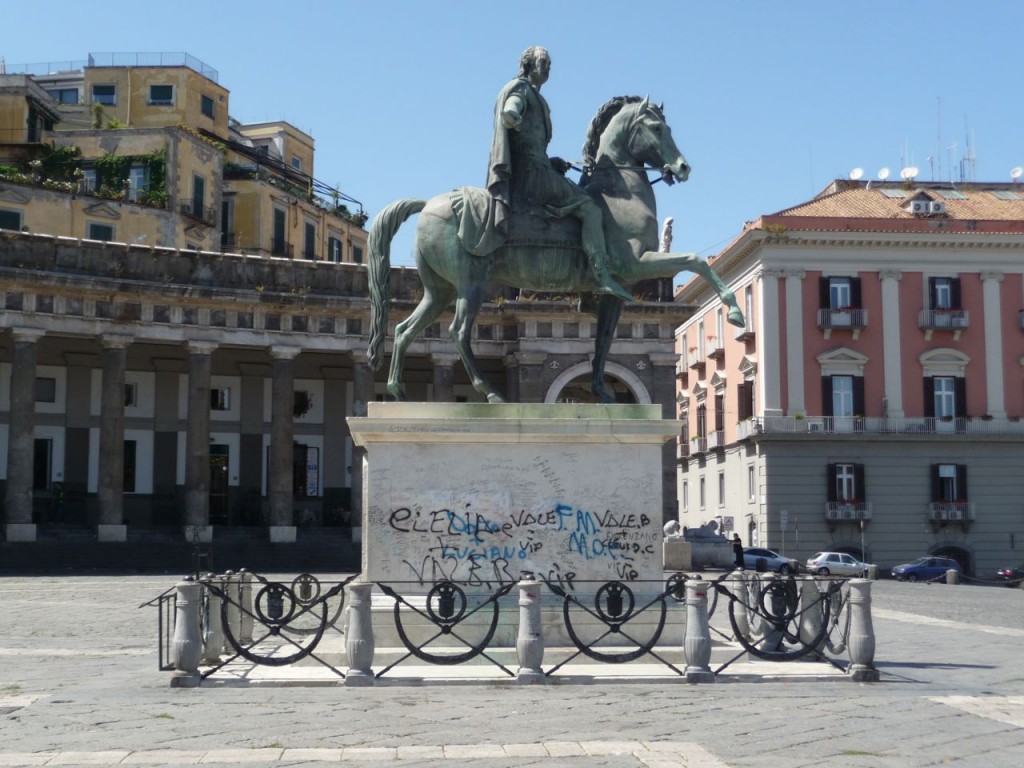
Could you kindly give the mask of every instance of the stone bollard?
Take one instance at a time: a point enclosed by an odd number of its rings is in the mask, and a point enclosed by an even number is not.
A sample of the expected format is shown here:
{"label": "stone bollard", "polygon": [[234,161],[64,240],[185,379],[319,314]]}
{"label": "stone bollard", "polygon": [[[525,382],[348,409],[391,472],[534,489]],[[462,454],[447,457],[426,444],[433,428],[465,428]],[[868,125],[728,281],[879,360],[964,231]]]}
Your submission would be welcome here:
{"label": "stone bollard", "polygon": [[371,614],[372,602],[371,595],[373,583],[354,583],[348,585],[349,600],[348,609],[348,626],[346,634],[346,653],[349,665],[345,681],[345,686],[373,686],[375,681],[372,669],[372,665],[375,649]]}
{"label": "stone bollard", "polygon": [[865,578],[872,580],[877,580],[878,576],[878,566],[874,564],[870,564],[867,568],[867,573]]}
{"label": "stone bollard", "polygon": [[191,577],[187,577],[177,585],[175,624],[172,645],[173,661],[176,672],[171,680],[171,687],[196,688],[200,682],[198,669],[203,653],[203,643],[200,628],[200,611],[202,603],[202,585],[196,582]]}
{"label": "stone bollard", "polygon": [[687,583],[686,602],[686,626],[683,645],[684,655],[686,660],[685,677],[687,682],[698,683],[714,681],[714,674],[710,671],[711,641],[707,609],[707,591],[710,584],[706,581],[693,581]]}
{"label": "stone bollard", "polygon": [[226,619],[227,623],[224,629],[241,646],[241,616],[240,601],[241,585],[240,576],[231,571],[225,573],[224,590],[227,602]]}
{"label": "stone bollard", "polygon": [[222,622],[222,598],[210,588],[211,585],[221,590],[223,589],[223,580],[209,573],[202,581],[207,597],[206,602],[206,629],[203,640],[204,644],[203,660],[205,664],[212,665],[217,664],[224,649],[225,640]]}
{"label": "stone bollard", "polygon": [[851,664],[848,670],[853,680],[859,682],[874,682],[880,679],[878,670],[874,668],[873,663],[875,648],[875,638],[871,615],[871,582],[863,579],[854,579],[849,582],[849,601],[850,619],[849,636],[847,642]]}
{"label": "stone bollard", "polygon": [[533,580],[521,580],[519,584],[519,624],[516,645],[518,662],[517,679],[519,683],[532,684],[545,683],[546,679],[541,667],[545,649],[541,613],[541,583]]}
{"label": "stone bollard", "polygon": [[960,574],[958,570],[952,569],[948,569],[945,574],[945,580],[947,585],[960,585]]}
{"label": "stone bollard", "polygon": [[[808,577],[800,581],[800,588],[799,609],[800,613],[799,624],[799,639],[806,646],[811,645],[822,629],[823,619],[821,602],[821,593],[814,578]],[[815,647],[816,652],[822,652],[824,645],[824,636]],[[811,659],[811,656],[805,656],[804,659]]]}
{"label": "stone bollard", "polygon": [[240,640],[242,644],[251,644],[252,640],[254,623],[253,619],[252,574],[241,568],[240,572],[240,606],[239,610],[240,618]]}
{"label": "stone bollard", "polygon": [[743,570],[736,570],[731,573],[729,578],[732,583],[732,591],[735,597],[733,605],[733,613],[735,618],[736,628],[741,637],[750,638],[750,627],[748,617],[748,574]]}

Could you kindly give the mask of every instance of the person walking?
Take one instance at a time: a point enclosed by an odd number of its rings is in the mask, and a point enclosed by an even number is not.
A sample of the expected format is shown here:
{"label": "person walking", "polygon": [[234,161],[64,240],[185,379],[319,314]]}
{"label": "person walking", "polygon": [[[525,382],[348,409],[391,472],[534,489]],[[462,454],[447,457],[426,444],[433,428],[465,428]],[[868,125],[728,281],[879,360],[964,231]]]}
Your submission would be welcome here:
{"label": "person walking", "polygon": [[744,551],[740,536],[734,533],[732,541],[732,546],[734,557],[734,567],[737,569],[744,569]]}

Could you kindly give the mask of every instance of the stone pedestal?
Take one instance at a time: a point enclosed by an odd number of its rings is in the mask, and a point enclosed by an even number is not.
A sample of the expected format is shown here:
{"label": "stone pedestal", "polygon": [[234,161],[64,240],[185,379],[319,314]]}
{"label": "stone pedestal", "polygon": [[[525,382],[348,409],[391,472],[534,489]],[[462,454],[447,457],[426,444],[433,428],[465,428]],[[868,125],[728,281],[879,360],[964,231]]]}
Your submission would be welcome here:
{"label": "stone pedestal", "polygon": [[97,540],[100,542],[109,542],[122,543],[126,542],[127,536],[127,526],[122,524],[99,524],[97,527]]}
{"label": "stone pedestal", "polygon": [[269,527],[269,539],[271,543],[296,543],[296,534],[297,528],[294,526],[283,526],[277,525]]}
{"label": "stone pedestal", "polygon": [[576,581],[660,581],[662,577],[662,444],[679,433],[680,423],[661,418],[661,406],[543,404],[369,403],[367,416],[348,419],[354,443],[366,451],[362,528],[364,542],[362,569],[364,581],[403,582],[427,589],[438,580],[498,585],[533,577],[560,580],[571,574]]}
{"label": "stone pedestal", "polygon": [[37,525],[29,523],[13,523],[6,525],[6,540],[9,542],[35,542],[37,538]]}

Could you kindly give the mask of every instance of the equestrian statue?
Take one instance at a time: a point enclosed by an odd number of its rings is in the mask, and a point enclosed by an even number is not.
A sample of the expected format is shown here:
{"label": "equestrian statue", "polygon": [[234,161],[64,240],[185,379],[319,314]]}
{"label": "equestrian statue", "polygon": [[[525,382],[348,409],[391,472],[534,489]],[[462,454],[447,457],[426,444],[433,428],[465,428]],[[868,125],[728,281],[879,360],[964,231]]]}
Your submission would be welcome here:
{"label": "equestrian statue", "polygon": [[654,171],[669,184],[687,179],[691,169],[674,142],[661,107],[637,96],[613,98],[600,108],[591,123],[584,144],[582,174],[578,185],[564,176],[571,164],[546,155],[551,136],[550,111],[539,90],[550,74],[551,61],[545,48],[531,47],[521,57],[519,75],[501,90],[495,109],[495,123],[486,188],[463,187],[427,200],[401,199],[382,209],[371,227],[367,244],[371,306],[369,362],[374,371],[383,365],[390,295],[390,243],[402,224],[418,212],[414,255],[424,295],[409,317],[397,325],[387,384],[388,392],[398,400],[407,400],[403,382],[404,359],[411,341],[455,302],[455,313],[449,331],[474,388],[493,403],[505,402],[480,373],[471,345],[473,322],[494,286],[506,286],[533,291],[573,293],[594,298],[597,320],[591,389],[602,402],[614,401],[603,382],[605,365],[624,302],[634,300],[628,288],[640,282],[692,271],[710,282],[728,309],[728,322],[742,328],[745,321],[732,292],[697,254],[659,252],[655,195],[647,171]]}

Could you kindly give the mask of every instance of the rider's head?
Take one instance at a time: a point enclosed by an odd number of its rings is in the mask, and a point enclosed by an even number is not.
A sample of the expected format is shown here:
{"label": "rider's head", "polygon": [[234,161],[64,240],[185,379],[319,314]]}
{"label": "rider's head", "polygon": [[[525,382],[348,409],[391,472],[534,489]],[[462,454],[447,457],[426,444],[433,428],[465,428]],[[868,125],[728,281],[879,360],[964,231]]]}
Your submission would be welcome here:
{"label": "rider's head", "polygon": [[540,46],[532,46],[524,51],[520,59],[519,74],[520,77],[528,77],[533,70],[537,60],[542,55],[550,61],[549,55],[546,49]]}

